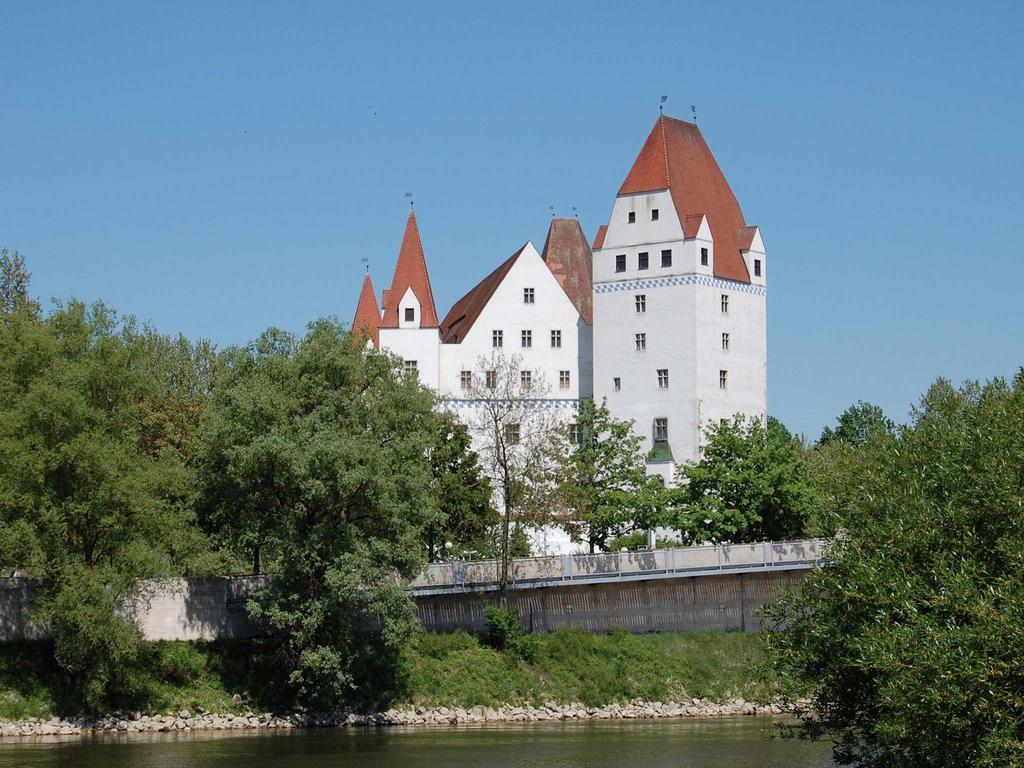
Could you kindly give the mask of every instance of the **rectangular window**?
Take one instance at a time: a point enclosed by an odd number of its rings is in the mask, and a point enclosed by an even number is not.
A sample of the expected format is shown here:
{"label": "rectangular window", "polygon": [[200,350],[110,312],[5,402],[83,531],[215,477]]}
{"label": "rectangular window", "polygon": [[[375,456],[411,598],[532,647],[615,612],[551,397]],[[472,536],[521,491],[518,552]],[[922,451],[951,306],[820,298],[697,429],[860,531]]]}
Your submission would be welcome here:
{"label": "rectangular window", "polygon": [[729,309],[729,296],[726,294],[721,294],[721,313],[728,313]]}
{"label": "rectangular window", "polygon": [[656,418],[654,421],[654,441],[667,441],[668,437],[668,418]]}
{"label": "rectangular window", "polygon": [[658,369],[657,372],[658,382],[658,386],[660,389],[664,389],[668,388],[669,384],[669,377],[667,369]]}
{"label": "rectangular window", "polygon": [[623,272],[626,270],[626,256],[623,254],[615,256],[615,269],[616,273]]}
{"label": "rectangular window", "polygon": [[646,313],[646,295],[635,295],[635,311],[638,313]]}
{"label": "rectangular window", "polygon": [[570,389],[570,370],[561,370],[559,374],[559,383],[560,389]]}
{"label": "rectangular window", "polygon": [[722,351],[728,351],[730,342],[729,333],[723,332],[721,336]]}
{"label": "rectangular window", "polygon": [[521,331],[521,348],[532,348],[532,331],[528,330]]}
{"label": "rectangular window", "polygon": [[635,333],[635,343],[637,351],[646,351],[646,333]]}
{"label": "rectangular window", "polygon": [[621,380],[618,376],[613,379],[613,387],[614,391],[621,391]]}
{"label": "rectangular window", "polygon": [[630,211],[627,216],[629,224],[635,223],[636,219],[636,215],[635,211]]}
{"label": "rectangular window", "polygon": [[708,266],[709,262],[709,252],[708,248],[701,247],[700,251],[701,257],[700,263],[704,266]]}
{"label": "rectangular window", "polygon": [[659,220],[659,209],[652,209],[651,212],[651,221],[655,221]]}
{"label": "rectangular window", "polygon": [[506,424],[504,429],[506,442],[513,445],[520,443],[520,426],[517,422],[512,424]]}
{"label": "rectangular window", "polygon": [[472,384],[472,372],[468,370],[462,370],[460,374],[460,384],[462,389],[467,390],[471,388]]}
{"label": "rectangular window", "polygon": [[551,330],[551,348],[561,348],[562,344],[562,335],[560,330]]}
{"label": "rectangular window", "polygon": [[416,372],[418,367],[416,360],[404,360],[404,370],[407,372]]}
{"label": "rectangular window", "polygon": [[638,255],[638,270],[647,270],[649,267],[649,254],[646,252],[639,252]]}
{"label": "rectangular window", "polygon": [[671,249],[661,250],[661,267],[672,267],[672,253]]}
{"label": "rectangular window", "polygon": [[404,310],[405,321],[409,322],[413,322],[415,319],[415,308],[409,307]]}
{"label": "rectangular window", "polygon": [[728,370],[720,370],[720,375],[719,379],[720,389],[726,389],[728,381]]}
{"label": "rectangular window", "polygon": [[571,423],[569,426],[569,433],[571,442],[576,445],[580,445],[582,441],[582,434],[578,423]]}
{"label": "rectangular window", "polygon": [[492,389],[496,388],[497,384],[497,374],[495,370],[488,370],[485,374],[485,383],[487,388]]}
{"label": "rectangular window", "polygon": [[523,299],[525,304],[533,304],[535,297],[534,292],[534,288],[523,288]]}
{"label": "rectangular window", "polygon": [[754,259],[754,276],[760,277],[762,272],[761,267],[761,259]]}
{"label": "rectangular window", "polygon": [[503,348],[503,331],[499,330],[492,330],[492,348]]}
{"label": "rectangular window", "polygon": [[520,385],[523,390],[528,390],[532,388],[532,372],[529,370],[520,370]]}

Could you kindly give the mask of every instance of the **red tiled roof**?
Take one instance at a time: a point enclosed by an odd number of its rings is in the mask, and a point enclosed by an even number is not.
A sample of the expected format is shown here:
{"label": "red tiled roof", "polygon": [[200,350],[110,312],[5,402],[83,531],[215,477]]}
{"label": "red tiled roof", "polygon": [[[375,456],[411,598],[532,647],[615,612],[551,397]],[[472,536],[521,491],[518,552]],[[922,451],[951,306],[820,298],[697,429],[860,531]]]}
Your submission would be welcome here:
{"label": "red tiled roof", "polygon": [[604,247],[603,246],[608,227],[607,225],[600,225],[592,245],[592,250],[598,250]]}
{"label": "red tiled roof", "polygon": [[464,339],[495,291],[525,248],[526,244],[500,265],[453,305],[441,324],[441,333],[442,343],[458,343]]}
{"label": "red tiled roof", "polygon": [[397,328],[399,324],[398,305],[408,289],[411,287],[421,306],[420,326],[425,328],[438,327],[438,319],[421,241],[415,215],[410,211],[390,289],[384,292],[383,318],[380,327]]}
{"label": "red tiled roof", "polygon": [[592,324],[592,253],[577,218],[552,218],[542,254],[543,259],[583,319],[588,325]]}
{"label": "red tiled roof", "polygon": [[619,191],[619,195],[658,191],[666,189],[670,190],[677,215],[687,237],[687,218],[699,214],[706,214],[715,244],[714,274],[719,277],[749,283],[750,279],[740,251],[739,231],[746,226],[738,202],[702,135],[696,125],[662,115],[657,120]]}
{"label": "red tiled roof", "polygon": [[359,338],[364,340],[370,338],[375,346],[379,346],[379,329],[381,321],[381,317],[370,276],[368,272],[364,277],[352,326],[353,333]]}
{"label": "red tiled roof", "polygon": [[753,242],[754,237],[757,230],[756,226],[742,227],[737,233],[738,237],[737,237],[740,250],[749,250]]}

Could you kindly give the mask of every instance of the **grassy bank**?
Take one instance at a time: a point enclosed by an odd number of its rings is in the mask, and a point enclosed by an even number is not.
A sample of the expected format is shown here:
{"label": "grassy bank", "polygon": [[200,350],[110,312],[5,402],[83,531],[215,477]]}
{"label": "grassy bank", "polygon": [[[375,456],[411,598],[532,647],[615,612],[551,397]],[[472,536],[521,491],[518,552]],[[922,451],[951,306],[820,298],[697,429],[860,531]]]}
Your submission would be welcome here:
{"label": "grassy bank", "polygon": [[[763,660],[759,638],[739,633],[699,632],[634,635],[623,633],[601,635],[573,630],[565,630],[536,637],[527,658],[510,652],[497,652],[470,634],[421,634],[402,655],[393,678],[367,686],[362,700],[367,707],[409,704],[428,706],[469,706],[578,701],[595,705],[638,698],[667,701],[691,696],[720,701],[737,696],[753,701],[767,701],[772,695],[772,683],[763,676]],[[154,712],[203,709],[220,713],[236,713],[249,709],[273,709],[287,706],[270,649],[258,643],[203,643],[163,642],[150,644],[146,662],[153,675],[150,683],[131,708]],[[17,719],[74,713],[75,703],[62,694],[62,684],[52,665],[49,647],[41,643],[0,643],[0,718]]]}

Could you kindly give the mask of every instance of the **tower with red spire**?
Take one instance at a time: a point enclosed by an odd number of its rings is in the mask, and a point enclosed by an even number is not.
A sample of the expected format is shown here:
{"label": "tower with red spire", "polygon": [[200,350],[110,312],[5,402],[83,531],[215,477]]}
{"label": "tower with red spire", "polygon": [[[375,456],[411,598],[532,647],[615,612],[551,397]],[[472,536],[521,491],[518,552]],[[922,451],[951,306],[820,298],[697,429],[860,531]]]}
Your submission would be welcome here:
{"label": "tower with red spire", "polygon": [[758,227],[747,226],[736,198],[696,124],[662,115],[657,119],[618,192],[608,224],[600,229],[594,243],[593,270],[594,397],[605,398],[616,417],[630,420],[656,456],[649,469],[671,480],[674,463],[698,459],[704,427],[737,414],[765,418],[767,407],[766,360],[766,256]]}

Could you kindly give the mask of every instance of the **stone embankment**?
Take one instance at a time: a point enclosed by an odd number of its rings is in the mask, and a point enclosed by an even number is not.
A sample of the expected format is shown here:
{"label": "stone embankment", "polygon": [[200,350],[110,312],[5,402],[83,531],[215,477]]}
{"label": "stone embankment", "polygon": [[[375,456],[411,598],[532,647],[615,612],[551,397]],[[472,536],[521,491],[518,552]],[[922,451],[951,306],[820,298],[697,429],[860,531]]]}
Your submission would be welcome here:
{"label": "stone embankment", "polygon": [[145,733],[223,730],[410,725],[444,725],[522,722],[645,719],[755,715],[766,716],[783,714],[786,710],[779,704],[763,705],[736,698],[723,703],[711,702],[705,699],[692,699],[679,702],[648,702],[638,699],[625,704],[615,703],[604,706],[589,706],[578,703],[563,704],[547,702],[540,706],[518,706],[455,708],[444,707],[391,709],[377,714],[335,713],[253,713],[220,715],[203,712],[195,713],[184,710],[172,715],[145,715],[138,713],[120,713],[96,719],[77,718],[31,719],[13,722],[0,720],[0,737],[71,736],[99,733]]}

